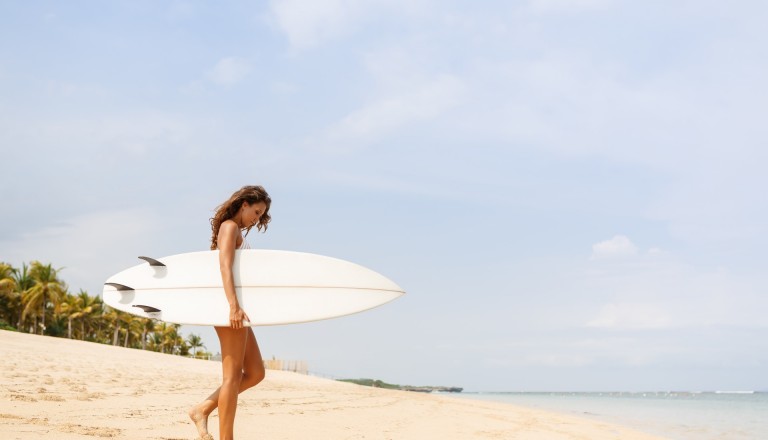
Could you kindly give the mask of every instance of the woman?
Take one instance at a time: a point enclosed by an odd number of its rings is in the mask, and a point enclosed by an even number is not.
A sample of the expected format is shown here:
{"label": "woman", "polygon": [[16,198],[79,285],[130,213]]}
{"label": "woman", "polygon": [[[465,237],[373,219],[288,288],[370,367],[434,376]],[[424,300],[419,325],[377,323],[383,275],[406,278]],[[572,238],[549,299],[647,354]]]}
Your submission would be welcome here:
{"label": "woman", "polygon": [[265,231],[271,219],[269,213],[271,199],[262,186],[245,186],[233,194],[228,200],[218,207],[211,221],[212,229],[211,250],[219,249],[219,261],[224,293],[230,306],[229,327],[215,327],[221,346],[223,376],[222,385],[201,403],[192,408],[188,414],[197,427],[201,439],[212,440],[207,428],[208,417],[215,408],[219,407],[220,440],[232,440],[238,393],[258,384],[266,376],[261,354],[252,329],[244,326],[244,321],[249,321],[248,316],[240,307],[236,294],[232,268],[236,249],[248,249],[247,243],[242,235],[244,229],[246,237],[252,227],[256,226],[258,231]]}

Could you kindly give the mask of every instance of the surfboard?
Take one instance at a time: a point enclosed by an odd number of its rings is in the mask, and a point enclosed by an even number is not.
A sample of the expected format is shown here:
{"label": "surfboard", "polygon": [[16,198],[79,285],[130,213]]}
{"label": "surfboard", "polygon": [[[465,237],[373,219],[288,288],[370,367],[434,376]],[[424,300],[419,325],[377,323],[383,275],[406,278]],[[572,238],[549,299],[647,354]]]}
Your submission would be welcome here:
{"label": "surfboard", "polygon": [[[233,270],[235,287],[239,303],[251,320],[247,325],[272,325],[308,322],[338,317],[368,310],[394,300],[405,293],[401,287],[377,272],[347,261],[315,254],[288,251],[247,249],[235,251]],[[161,258],[140,257],[144,262],[113,275],[105,282],[102,294],[104,302],[115,309],[142,317],[180,324],[229,326],[229,308],[221,279],[218,251],[203,251],[173,255]]]}

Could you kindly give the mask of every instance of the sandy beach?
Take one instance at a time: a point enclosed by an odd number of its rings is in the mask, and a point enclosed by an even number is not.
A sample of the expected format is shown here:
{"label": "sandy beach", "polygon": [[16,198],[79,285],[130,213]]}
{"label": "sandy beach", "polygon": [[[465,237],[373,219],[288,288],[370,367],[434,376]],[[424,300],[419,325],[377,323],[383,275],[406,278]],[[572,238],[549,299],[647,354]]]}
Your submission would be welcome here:
{"label": "sandy beach", "polygon": [[[114,438],[127,439],[186,440],[196,438],[196,433],[186,414],[187,409],[219,385],[220,363],[79,341],[0,331],[0,358],[3,362],[0,377],[0,438],[6,440]],[[434,395],[371,388],[288,372],[268,370],[264,383],[240,396],[235,433],[239,439],[309,439],[390,439],[394,440],[455,439],[580,439],[589,440],[610,439],[637,440],[659,438],[623,427],[515,406]],[[215,411],[210,420],[211,433],[217,438],[217,419]]]}

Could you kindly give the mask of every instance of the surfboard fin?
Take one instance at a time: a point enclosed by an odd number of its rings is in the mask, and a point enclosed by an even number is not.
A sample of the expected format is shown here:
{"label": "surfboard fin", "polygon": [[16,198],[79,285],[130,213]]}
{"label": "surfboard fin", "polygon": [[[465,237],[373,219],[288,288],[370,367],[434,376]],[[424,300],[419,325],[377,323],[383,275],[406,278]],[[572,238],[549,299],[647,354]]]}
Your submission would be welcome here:
{"label": "surfboard fin", "polygon": [[149,313],[154,313],[161,312],[161,310],[150,306],[142,305],[134,305],[131,307],[136,307],[142,309],[144,312]]}
{"label": "surfboard fin", "polygon": [[159,261],[155,259],[149,257],[143,256],[139,256],[138,258],[143,260],[147,262],[152,266],[166,267],[166,265]]}
{"label": "surfboard fin", "polygon": [[109,285],[116,288],[119,291],[130,291],[134,290],[134,289],[128,286],[122,284],[116,283],[105,283],[105,285]]}

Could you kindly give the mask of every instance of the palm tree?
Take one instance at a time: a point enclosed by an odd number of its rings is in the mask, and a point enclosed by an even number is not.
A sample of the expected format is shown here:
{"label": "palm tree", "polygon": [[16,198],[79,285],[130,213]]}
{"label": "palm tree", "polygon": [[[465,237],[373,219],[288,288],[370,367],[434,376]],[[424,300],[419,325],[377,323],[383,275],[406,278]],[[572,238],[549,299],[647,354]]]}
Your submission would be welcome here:
{"label": "palm tree", "polygon": [[164,322],[161,322],[157,324],[156,323],[154,331],[155,340],[159,345],[160,351],[163,353],[174,353],[178,345],[178,330],[180,326],[176,324],[172,324]]}
{"label": "palm tree", "polygon": [[133,319],[133,315],[125,313],[118,312],[118,319],[121,325],[120,331],[125,334],[123,346],[127,347],[129,339],[130,333],[130,326]]}
{"label": "palm tree", "polygon": [[149,350],[157,352],[162,352],[163,347],[162,344],[162,338],[161,333],[159,330],[160,325],[158,322],[155,327],[155,328],[149,336],[149,341],[147,347]]}
{"label": "palm tree", "polygon": [[119,313],[121,322],[123,325],[122,331],[124,332],[124,339],[123,346],[126,347],[132,346],[136,343],[142,332],[143,323],[140,318],[128,313]]}
{"label": "palm tree", "polygon": [[117,327],[118,334],[120,326],[116,321],[117,321],[118,312],[104,303],[102,299],[99,300],[102,301],[101,308],[94,315],[94,321],[96,325],[96,329],[94,331],[94,340],[101,344],[108,344],[117,345],[115,333],[115,327]]}
{"label": "palm tree", "polygon": [[173,354],[173,347],[176,336],[175,332],[171,324],[163,322],[160,325],[155,327],[155,331],[157,335],[159,329],[160,344],[160,348],[162,353],[166,353],[166,348],[169,348],[168,352]]}
{"label": "palm tree", "polygon": [[[100,339],[104,340],[105,343],[110,343],[115,346],[118,344],[118,339],[120,331],[120,315],[117,310],[110,308],[104,310],[100,317],[102,322],[107,324],[105,329],[106,333],[102,335]],[[106,335],[112,330],[111,342],[107,342],[105,341],[110,341],[110,337]]]}
{"label": "palm tree", "polygon": [[[179,354],[179,352],[186,344],[183,338],[179,334],[180,325],[176,324],[168,324],[166,331],[166,339],[170,345],[171,349],[170,349],[169,353],[174,354]],[[188,350],[188,347],[185,346],[184,349]]]}
{"label": "palm tree", "polygon": [[121,341],[124,347],[139,348],[186,356],[192,350],[196,358],[200,353],[200,348],[205,348],[201,336],[192,334],[186,339],[179,333],[180,325],[157,322],[150,319],[140,318],[106,307],[99,296],[92,297],[82,290],[76,295],[69,294],[65,283],[58,276],[60,269],[54,269],[51,264],[44,264],[34,260],[29,266],[24,262],[21,269],[14,268],[8,263],[0,262],[0,323],[14,322],[18,330],[31,323],[28,331],[36,333],[39,327],[41,334],[63,336],[65,319],[67,337],[116,345]]}
{"label": "palm tree", "polygon": [[182,335],[177,334],[174,343],[174,347],[173,354],[182,356],[186,357],[190,355],[189,354],[190,347],[186,340],[184,339]]}
{"label": "palm tree", "polygon": [[197,353],[197,348],[205,347],[203,343],[202,344],[202,339],[199,335],[191,334],[190,334],[187,339],[189,345],[193,350],[193,356],[196,357]]}
{"label": "palm tree", "polygon": [[140,348],[142,344],[141,343],[140,339],[143,333],[144,323],[144,318],[134,316],[129,327],[130,337],[131,342],[129,346],[132,348]]}
{"label": "palm tree", "polygon": [[11,265],[0,261],[0,293],[3,293],[7,290],[11,290],[14,282],[12,275],[13,275],[14,269]]}
{"label": "palm tree", "polygon": [[57,308],[58,313],[67,319],[67,334],[69,339],[72,339],[72,321],[75,319],[82,319],[83,299],[81,296],[74,296],[68,294]]}
{"label": "palm tree", "polygon": [[81,326],[81,339],[85,341],[87,337],[90,340],[96,340],[97,336],[93,331],[92,326],[93,322],[99,318],[103,309],[103,303],[101,298],[97,296],[92,297],[82,289],[78,295],[82,302],[81,314],[79,318]]}
{"label": "palm tree", "polygon": [[147,319],[143,321],[142,336],[141,335],[142,347],[141,345],[142,350],[147,350],[147,334],[153,333],[155,328],[155,322],[151,319]]}
{"label": "palm tree", "polygon": [[15,283],[13,276],[15,269],[9,264],[0,262],[0,320],[12,320],[13,310],[12,306]]}
{"label": "palm tree", "polygon": [[45,323],[46,311],[49,301],[55,305],[58,303],[66,290],[66,286],[57,276],[58,270],[53,268],[51,264],[44,265],[36,261],[31,262],[30,275],[34,282],[32,288],[27,291],[24,299],[25,307],[22,313],[25,317],[28,313],[35,311],[39,308],[42,319],[41,326],[41,335],[45,330]]}
{"label": "palm tree", "polygon": [[18,318],[16,328],[21,330],[25,316],[23,310],[24,301],[23,300],[27,293],[34,285],[34,281],[30,274],[29,269],[26,263],[22,263],[22,270],[14,269],[13,272],[12,277],[14,281],[13,286],[12,298],[14,307],[16,310]]}

